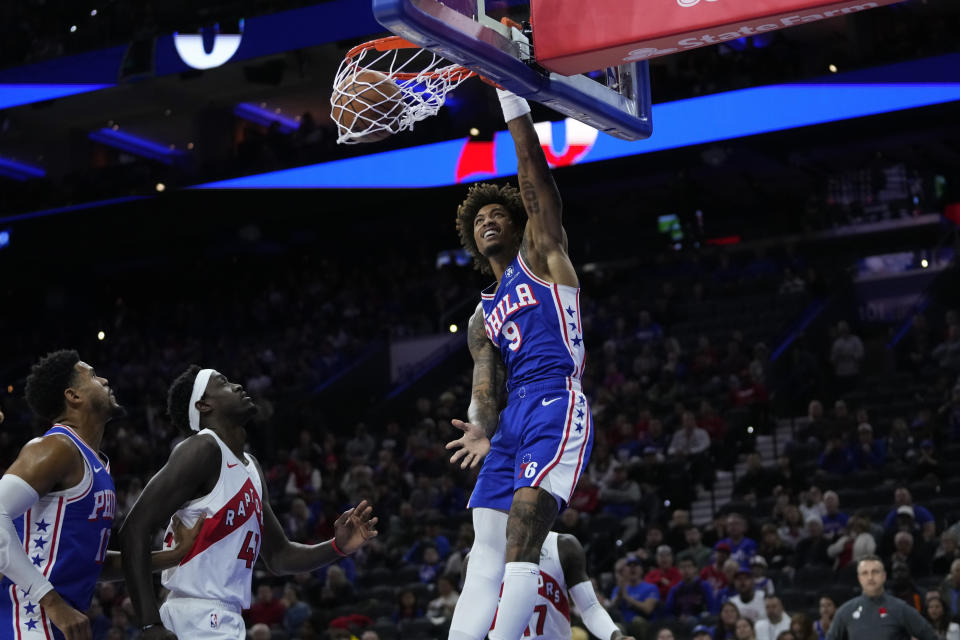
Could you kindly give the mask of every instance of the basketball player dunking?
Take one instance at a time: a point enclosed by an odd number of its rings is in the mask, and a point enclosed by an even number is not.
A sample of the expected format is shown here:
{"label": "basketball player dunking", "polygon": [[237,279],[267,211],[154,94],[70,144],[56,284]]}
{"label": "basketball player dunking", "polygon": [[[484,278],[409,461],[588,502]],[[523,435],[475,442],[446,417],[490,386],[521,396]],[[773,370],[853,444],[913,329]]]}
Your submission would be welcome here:
{"label": "basketball player dunking", "polygon": [[[473,186],[458,211],[457,222],[462,244],[472,253],[477,267],[494,275],[497,281],[482,293],[481,302],[469,323],[468,342],[474,362],[472,398],[467,421],[452,421],[465,435],[446,446],[459,449],[450,459],[465,468],[483,464],[468,506],[472,509],[476,537],[464,587],[451,623],[450,640],[483,639],[497,611],[491,640],[518,640],[531,618],[538,594],[540,550],[561,506],[566,505],[589,458],[593,437],[590,409],[580,387],[585,355],[579,305],[579,282],[568,254],[561,219],[561,201],[531,119],[527,102],[508,92],[498,91],[507,124],[515,143],[520,188],[482,184]],[[508,403],[498,420],[499,397],[505,366]],[[502,580],[501,607],[496,608]]]}
{"label": "basketball player dunking", "polygon": [[[120,553],[107,550],[117,503],[108,459],[99,450],[107,422],[124,413],[105,380],[72,349],[49,353],[32,367],[26,383],[26,400],[37,415],[55,424],[43,436],[28,442],[0,481],[0,574],[0,638],[90,640],[90,624],[84,612],[89,609],[97,580],[122,580]],[[198,529],[184,531],[181,545],[179,523],[173,523],[177,550],[154,553],[146,565],[156,570],[176,565],[192,545]]]}
{"label": "basketball player dunking", "polygon": [[[290,543],[271,507],[260,464],[244,450],[247,424],[256,414],[256,406],[240,385],[229,381],[222,373],[192,366],[172,383],[167,408],[175,426],[195,432],[175,448],[165,466],[149,481],[121,529],[127,583],[144,638],[217,639],[242,640],[247,636],[240,611],[250,606],[252,571],[259,555],[276,575],[311,571],[355,551],[377,534],[372,509],[365,501],[341,515],[335,523],[335,538],[317,546]],[[149,532],[169,522],[175,513],[190,526],[198,517],[207,516],[193,547],[179,565],[162,573],[162,583],[171,593],[159,610],[146,558]]]}

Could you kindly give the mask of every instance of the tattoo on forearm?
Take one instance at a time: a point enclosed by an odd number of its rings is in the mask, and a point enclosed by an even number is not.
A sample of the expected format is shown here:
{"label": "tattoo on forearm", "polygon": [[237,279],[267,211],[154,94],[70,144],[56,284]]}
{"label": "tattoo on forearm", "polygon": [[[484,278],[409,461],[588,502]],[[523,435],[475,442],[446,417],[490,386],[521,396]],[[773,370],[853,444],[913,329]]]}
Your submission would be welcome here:
{"label": "tattoo on forearm", "polygon": [[478,312],[470,321],[468,333],[468,345],[474,360],[472,399],[468,412],[469,421],[483,428],[488,438],[495,432],[498,424],[499,392],[502,385],[502,368],[497,351],[486,336],[482,316]]}
{"label": "tattoo on forearm", "polygon": [[496,429],[498,422],[498,412],[499,398],[497,382],[497,368],[491,358],[486,358],[475,363],[473,385],[472,401],[468,413],[468,417],[471,422],[483,428],[488,438],[492,436]]}
{"label": "tattoo on forearm", "polygon": [[539,215],[541,211],[539,199],[535,185],[529,179],[523,178],[520,181],[521,194],[523,202],[527,212],[528,216],[534,216]]}

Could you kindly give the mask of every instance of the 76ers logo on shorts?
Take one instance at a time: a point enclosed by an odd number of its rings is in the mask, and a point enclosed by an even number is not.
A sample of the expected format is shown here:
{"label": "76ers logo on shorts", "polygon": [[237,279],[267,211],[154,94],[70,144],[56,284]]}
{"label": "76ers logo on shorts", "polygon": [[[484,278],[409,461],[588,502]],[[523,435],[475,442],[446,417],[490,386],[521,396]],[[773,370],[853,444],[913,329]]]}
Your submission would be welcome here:
{"label": "76ers logo on shorts", "polygon": [[217,629],[219,625],[219,622],[217,613],[210,613],[210,629]]}
{"label": "76ers logo on shorts", "polygon": [[521,471],[517,478],[525,477],[528,478],[533,478],[537,472],[538,463],[532,460],[532,455],[528,453],[522,457],[521,464]]}

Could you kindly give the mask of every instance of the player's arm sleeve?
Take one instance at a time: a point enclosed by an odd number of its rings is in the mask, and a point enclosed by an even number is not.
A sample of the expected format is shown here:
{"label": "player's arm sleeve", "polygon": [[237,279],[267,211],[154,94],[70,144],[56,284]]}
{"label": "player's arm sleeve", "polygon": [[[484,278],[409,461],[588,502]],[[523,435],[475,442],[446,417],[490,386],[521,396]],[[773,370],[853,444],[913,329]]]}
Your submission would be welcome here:
{"label": "player's arm sleeve", "polygon": [[29,593],[32,599],[38,600],[53,589],[52,585],[33,565],[22,546],[13,523],[14,519],[19,517],[40,499],[36,490],[20,477],[12,474],[6,474],[0,480],[0,573],[6,576],[19,588]]}
{"label": "player's arm sleeve", "polygon": [[581,614],[581,617],[589,632],[601,640],[609,640],[615,631],[620,631],[609,614],[599,602],[591,582],[588,580],[573,586],[570,590],[571,597]]}

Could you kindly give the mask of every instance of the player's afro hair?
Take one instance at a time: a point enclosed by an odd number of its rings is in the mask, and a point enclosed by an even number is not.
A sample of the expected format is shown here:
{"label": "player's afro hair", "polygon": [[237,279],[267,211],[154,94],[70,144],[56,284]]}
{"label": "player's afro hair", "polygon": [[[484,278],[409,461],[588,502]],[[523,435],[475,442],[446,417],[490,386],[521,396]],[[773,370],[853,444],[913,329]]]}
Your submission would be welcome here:
{"label": "player's afro hair", "polygon": [[194,364],[174,380],[168,391],[167,411],[173,425],[187,435],[192,433],[189,422],[189,404],[197,374],[201,371],[201,367]]}
{"label": "player's afro hair", "polygon": [[77,351],[64,349],[49,353],[31,367],[31,371],[27,378],[25,388],[25,399],[33,411],[40,417],[51,422],[62,415],[66,407],[64,392],[74,382],[75,366],[81,360]]}
{"label": "player's afro hair", "polygon": [[492,274],[493,272],[488,259],[479,252],[474,236],[473,223],[479,210],[489,204],[501,204],[508,211],[515,226],[522,235],[526,222],[526,214],[522,201],[521,195],[518,189],[508,184],[501,186],[489,183],[478,183],[471,186],[468,191],[467,197],[458,208],[456,225],[459,233],[462,246],[473,256],[474,268],[486,274]]}

